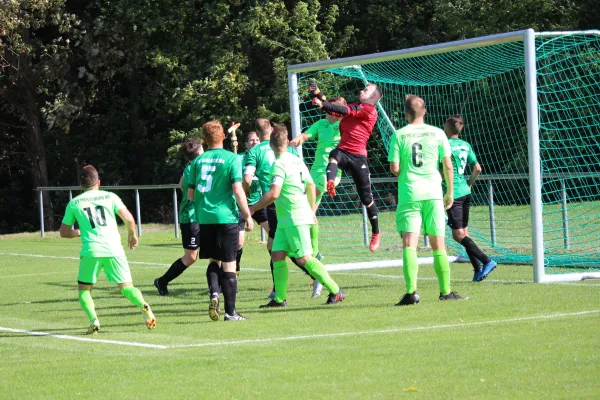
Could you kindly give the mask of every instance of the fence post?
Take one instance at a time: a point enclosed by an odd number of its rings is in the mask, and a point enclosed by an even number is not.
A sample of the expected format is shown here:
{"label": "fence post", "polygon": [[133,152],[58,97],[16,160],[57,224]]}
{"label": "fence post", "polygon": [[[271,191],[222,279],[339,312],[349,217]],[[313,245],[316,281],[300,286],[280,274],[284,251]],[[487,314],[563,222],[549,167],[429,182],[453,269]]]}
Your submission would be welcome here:
{"label": "fence post", "polygon": [[564,248],[568,250],[570,247],[569,222],[568,221],[567,198],[566,185],[565,180],[561,180],[562,198],[562,208],[563,226],[564,244]]}
{"label": "fence post", "polygon": [[266,237],[265,239],[266,233],[264,229],[265,228],[260,227],[261,237],[261,242],[266,242]]}
{"label": "fence post", "polygon": [[41,237],[45,237],[44,224],[44,220],[43,199],[43,192],[42,190],[38,188],[39,200],[39,209],[40,223],[40,227]]}
{"label": "fence post", "polygon": [[178,218],[177,195],[176,188],[174,188],[173,191],[173,201],[174,217],[174,221],[175,237],[179,239],[179,231],[178,227],[179,223]]}
{"label": "fence post", "polygon": [[424,235],[424,247],[428,248],[430,247],[430,243],[428,235]]}
{"label": "fence post", "polygon": [[135,189],[136,212],[136,220],[137,224],[138,236],[140,237],[142,236],[141,221],[140,203],[139,194],[139,190]]}
{"label": "fence post", "polygon": [[363,231],[364,241],[364,245],[367,246],[369,245],[368,238],[368,232],[367,228],[368,220],[366,207],[363,205],[362,204],[363,224]]}
{"label": "fence post", "polygon": [[496,227],[495,220],[494,201],[494,197],[492,180],[490,178],[488,181],[488,191],[489,209],[490,225],[491,241],[493,246],[496,246]]}

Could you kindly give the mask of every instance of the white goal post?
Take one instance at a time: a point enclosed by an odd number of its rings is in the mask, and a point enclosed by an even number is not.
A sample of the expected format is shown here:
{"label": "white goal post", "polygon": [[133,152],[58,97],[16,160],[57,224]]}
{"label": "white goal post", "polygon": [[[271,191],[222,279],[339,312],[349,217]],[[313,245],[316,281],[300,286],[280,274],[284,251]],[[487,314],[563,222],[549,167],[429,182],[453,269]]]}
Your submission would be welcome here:
{"label": "white goal post", "polygon": [[[338,68],[358,66],[402,60],[473,49],[507,43],[522,43],[526,102],[527,158],[529,181],[531,224],[531,262],[533,266],[533,281],[537,283],[564,282],[578,281],[588,279],[600,279],[600,272],[596,270],[581,272],[575,268],[564,273],[551,274],[546,271],[543,217],[542,180],[543,179],[540,156],[540,129],[538,97],[538,75],[536,59],[536,38],[549,37],[563,37],[571,35],[579,35],[600,36],[600,30],[564,32],[536,32],[531,29],[524,30],[414,48],[294,65],[288,67],[288,78],[292,133],[293,137],[301,135],[303,127],[301,111],[302,94],[299,90],[299,74],[310,73]],[[401,266],[403,260],[385,260],[343,264],[327,265],[330,271],[369,268]],[[391,129],[396,129],[388,116],[395,110],[384,109],[379,105],[381,119],[383,114]],[[430,259],[420,259],[424,263],[431,263]],[[451,261],[457,260],[457,256],[451,256]],[[299,153],[302,157],[302,149],[298,148]]]}

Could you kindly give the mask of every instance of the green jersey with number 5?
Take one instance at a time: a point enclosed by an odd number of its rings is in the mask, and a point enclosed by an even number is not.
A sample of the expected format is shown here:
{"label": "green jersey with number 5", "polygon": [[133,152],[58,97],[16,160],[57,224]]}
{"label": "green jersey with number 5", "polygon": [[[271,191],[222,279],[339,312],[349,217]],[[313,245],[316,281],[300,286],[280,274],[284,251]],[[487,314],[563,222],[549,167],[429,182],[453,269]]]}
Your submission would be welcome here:
{"label": "green jersey with number 5", "polygon": [[[471,190],[465,178],[465,170],[467,165],[472,166],[478,163],[476,156],[470,144],[467,142],[457,138],[451,138],[449,140],[452,156],[452,160],[454,175],[454,191],[453,195],[455,199],[461,197],[471,194]],[[444,181],[442,185],[444,193],[446,192],[446,186]]]}
{"label": "green jersey with number 5", "polygon": [[233,183],[242,181],[241,163],[238,156],[232,152],[220,148],[218,149],[209,149],[195,159],[192,164],[189,176],[188,187],[195,189],[194,202],[196,219],[199,224],[230,224],[238,222],[238,209],[232,187]]}
{"label": "green jersey with number 5", "polygon": [[82,249],[80,255],[84,257],[120,257],[125,255],[121,242],[121,238],[117,226],[116,215],[119,210],[126,208],[122,201],[116,194],[100,190],[88,190],[68,202],[62,223],[70,227],[77,221],[81,232]]}
{"label": "green jersey with number 5", "polygon": [[451,155],[449,142],[443,130],[427,124],[410,124],[398,130],[391,139],[389,152],[388,161],[399,163],[400,171],[398,183],[398,205],[425,200],[444,199],[441,185],[442,179],[439,168],[442,159]]}
{"label": "green jersey with number 5", "polygon": [[302,225],[314,224],[314,216],[306,195],[306,183],[314,183],[308,169],[302,160],[289,152],[285,152],[274,161],[271,173],[271,185],[281,186],[281,191],[279,196],[275,201],[277,219],[279,228],[284,228]]}

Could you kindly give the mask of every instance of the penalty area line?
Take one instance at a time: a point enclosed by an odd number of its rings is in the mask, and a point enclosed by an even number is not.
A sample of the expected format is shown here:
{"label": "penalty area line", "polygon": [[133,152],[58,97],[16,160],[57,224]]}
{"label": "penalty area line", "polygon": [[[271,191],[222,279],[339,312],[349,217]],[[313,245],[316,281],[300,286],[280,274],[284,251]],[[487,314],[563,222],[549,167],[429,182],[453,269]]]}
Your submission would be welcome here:
{"label": "penalty area line", "polygon": [[524,317],[466,323],[435,325],[388,329],[365,331],[346,332],[323,334],[303,335],[258,339],[251,339],[235,341],[224,341],[183,345],[173,345],[167,346],[171,349],[176,349],[198,347],[221,346],[247,344],[266,343],[274,342],[326,338],[331,338],[349,336],[355,336],[394,333],[458,328],[518,322],[537,320],[542,320],[566,317],[572,317],[600,313],[600,310],[585,311],[570,313],[562,313]]}
{"label": "penalty area line", "polygon": [[4,327],[0,327],[0,331],[3,331],[13,333],[20,333],[33,336],[50,337],[58,339],[67,340],[86,342],[110,344],[117,345],[148,348],[159,349],[166,349],[170,346],[131,342],[114,340],[100,339],[59,334],[55,334],[46,332],[33,331],[21,329],[16,329]]}
{"label": "penalty area line", "polygon": [[422,331],[459,328],[521,322],[525,321],[544,320],[568,317],[573,317],[600,313],[600,310],[590,310],[570,313],[562,313],[532,316],[474,322],[410,327],[376,330],[303,335],[257,339],[252,339],[233,341],[222,341],[192,344],[174,345],[163,345],[113,340],[101,339],[60,334],[3,327],[0,327],[0,331],[25,334],[27,335],[83,342],[115,345],[156,349],[160,350],[192,348],[201,347],[251,344],[301,340],[325,338],[332,338],[350,336],[355,336]]}

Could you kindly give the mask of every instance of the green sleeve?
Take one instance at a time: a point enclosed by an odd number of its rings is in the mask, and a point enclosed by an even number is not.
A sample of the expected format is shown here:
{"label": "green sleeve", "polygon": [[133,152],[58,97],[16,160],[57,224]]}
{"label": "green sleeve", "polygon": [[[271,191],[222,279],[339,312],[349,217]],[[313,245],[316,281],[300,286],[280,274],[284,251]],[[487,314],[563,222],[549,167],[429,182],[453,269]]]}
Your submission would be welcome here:
{"label": "green sleeve", "polygon": [[72,202],[69,202],[66,208],[64,218],[63,216],[62,224],[64,224],[68,226],[72,226],[76,221],[76,219],[72,211],[71,206]]}
{"label": "green sleeve", "polygon": [[244,169],[248,166],[255,167],[256,169],[257,165],[257,156],[256,158],[257,151],[252,151],[257,147],[255,147],[248,151],[244,160]]}
{"label": "green sleeve", "polygon": [[468,165],[472,166],[478,163],[476,155],[473,150],[471,146],[469,144],[469,152],[467,156],[467,159]]}
{"label": "green sleeve", "polygon": [[126,208],[126,207],[118,195],[111,193],[111,195],[113,202],[113,211],[116,215],[118,212],[118,211],[123,209]]}
{"label": "green sleeve", "polygon": [[397,133],[395,133],[392,137],[390,143],[390,145],[388,157],[388,162],[400,162],[399,147],[399,138]]}
{"label": "green sleeve", "polygon": [[286,173],[281,162],[277,162],[280,160],[276,160],[276,161],[273,165],[271,172],[271,184],[275,183],[275,180],[277,177],[282,179],[283,180],[285,179]]}
{"label": "green sleeve", "polygon": [[318,137],[318,131],[322,120],[320,120],[310,126],[308,130],[304,133],[308,136],[309,139],[317,139]]}
{"label": "green sleeve", "polygon": [[[195,188],[196,184],[197,171],[196,170],[196,162],[192,162],[189,169],[187,178],[188,188],[193,189]],[[185,174],[185,169],[184,172]]]}
{"label": "green sleeve", "polygon": [[231,158],[230,164],[230,179],[231,183],[241,182],[242,180],[242,165],[240,161],[239,157],[235,156]]}
{"label": "green sleeve", "polygon": [[299,157],[299,155],[296,149],[296,148],[288,146],[287,150],[288,150],[289,153],[294,155],[298,157]]}

